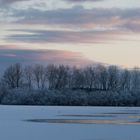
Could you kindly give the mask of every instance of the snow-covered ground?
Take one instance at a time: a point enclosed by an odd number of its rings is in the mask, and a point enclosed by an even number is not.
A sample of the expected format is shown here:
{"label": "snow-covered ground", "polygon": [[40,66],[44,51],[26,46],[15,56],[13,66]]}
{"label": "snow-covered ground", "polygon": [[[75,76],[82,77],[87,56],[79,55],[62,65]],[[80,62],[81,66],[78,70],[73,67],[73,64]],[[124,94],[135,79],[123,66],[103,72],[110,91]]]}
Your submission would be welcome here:
{"label": "snow-covered ground", "polygon": [[34,107],[28,106],[0,106],[0,139],[3,140],[140,140],[140,108],[106,107],[58,107],[32,106]]}

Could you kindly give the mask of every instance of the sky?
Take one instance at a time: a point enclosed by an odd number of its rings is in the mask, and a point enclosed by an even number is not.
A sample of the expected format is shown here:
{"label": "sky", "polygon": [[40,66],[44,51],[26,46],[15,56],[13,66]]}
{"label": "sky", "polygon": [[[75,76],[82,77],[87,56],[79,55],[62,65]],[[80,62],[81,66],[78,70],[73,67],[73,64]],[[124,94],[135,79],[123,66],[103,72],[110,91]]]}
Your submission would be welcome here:
{"label": "sky", "polygon": [[129,68],[136,67],[140,67],[140,0],[0,0],[0,68],[8,65],[14,63],[33,64],[37,63],[46,64],[63,64],[81,66],[97,63],[107,64],[112,65],[116,65]]}

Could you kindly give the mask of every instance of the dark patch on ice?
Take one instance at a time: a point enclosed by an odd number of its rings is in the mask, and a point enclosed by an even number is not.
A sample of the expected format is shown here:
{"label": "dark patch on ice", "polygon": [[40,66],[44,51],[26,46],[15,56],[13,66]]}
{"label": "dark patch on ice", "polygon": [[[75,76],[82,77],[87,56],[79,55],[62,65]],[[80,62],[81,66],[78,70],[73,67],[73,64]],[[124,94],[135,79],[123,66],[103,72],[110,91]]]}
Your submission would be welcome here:
{"label": "dark patch on ice", "polygon": [[59,116],[70,117],[118,117],[116,115],[106,114],[102,114],[88,115],[79,115],[75,114],[75,115],[68,114],[66,115],[61,115]]}
{"label": "dark patch on ice", "polygon": [[113,114],[118,115],[136,115],[140,114],[139,112],[113,112],[109,113],[102,113],[104,114],[108,115],[106,114],[111,115],[115,115]]}
{"label": "dark patch on ice", "polygon": [[132,125],[140,125],[140,121],[132,122],[121,120],[97,120],[83,119],[30,119],[32,120],[27,120],[28,122],[43,123],[51,123],[66,124],[117,124]]}
{"label": "dark patch on ice", "polygon": [[140,119],[136,122],[139,123],[140,123]]}

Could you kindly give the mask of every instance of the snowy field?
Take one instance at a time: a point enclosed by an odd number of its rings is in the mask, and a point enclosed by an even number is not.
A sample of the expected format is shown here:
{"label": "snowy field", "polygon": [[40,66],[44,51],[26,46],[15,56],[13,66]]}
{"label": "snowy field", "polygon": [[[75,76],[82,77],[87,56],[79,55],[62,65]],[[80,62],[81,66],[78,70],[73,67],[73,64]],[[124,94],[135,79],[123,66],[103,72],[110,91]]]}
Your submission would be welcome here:
{"label": "snowy field", "polygon": [[36,107],[26,106],[0,106],[0,139],[3,140],[140,140],[140,108],[118,107],[45,107],[41,106]]}

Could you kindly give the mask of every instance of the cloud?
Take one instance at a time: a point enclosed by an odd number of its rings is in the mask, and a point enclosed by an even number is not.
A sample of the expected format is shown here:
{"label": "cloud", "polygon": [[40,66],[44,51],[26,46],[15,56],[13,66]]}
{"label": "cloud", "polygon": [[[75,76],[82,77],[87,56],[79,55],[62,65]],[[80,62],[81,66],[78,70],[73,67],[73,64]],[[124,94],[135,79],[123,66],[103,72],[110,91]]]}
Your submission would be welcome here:
{"label": "cloud", "polygon": [[[24,30],[23,29],[15,30],[17,29],[10,30],[10,35],[7,35],[5,39],[6,41],[10,41],[34,43],[109,43],[109,41],[119,40],[123,39],[124,35],[132,35],[135,33],[139,33],[140,31],[140,9],[120,9],[116,8],[106,9],[101,8],[87,9],[77,6],[79,7],[75,7],[67,9],[63,9],[51,10],[47,11],[34,9],[32,8],[24,10],[17,10],[13,11],[12,17],[17,19],[14,23],[15,24],[19,24],[24,25],[28,28]],[[38,28],[37,29],[38,25],[45,25],[43,29],[42,30]],[[28,25],[32,26],[33,24],[35,28],[31,30]],[[45,26],[46,26],[51,29],[45,29]],[[57,27],[60,29],[59,30],[55,28],[52,27]]]}
{"label": "cloud", "polygon": [[[130,26],[126,26],[126,28],[125,29],[125,25],[128,25],[128,22],[131,27],[135,28],[135,20],[140,21],[140,9],[120,9],[116,8],[108,9],[99,8],[89,9],[85,9],[82,7],[72,7],[74,8],[66,9],[62,9],[46,11],[36,10],[38,9],[32,9],[17,11],[12,15],[16,18],[17,18],[16,23],[25,24],[37,24],[41,25],[41,24],[49,26],[59,26],[67,28],[87,29],[94,29],[98,28],[98,29],[102,28],[107,29],[114,28],[119,30],[120,28],[118,27],[124,27],[123,29],[127,30],[126,29],[130,30],[133,28],[129,28]],[[138,22],[136,27],[140,27],[140,22]]]}
{"label": "cloud", "polygon": [[13,34],[6,37],[5,40],[9,41],[18,42],[36,43],[106,43],[110,40],[116,39],[121,39],[121,35],[125,34],[123,32],[113,31],[70,31],[46,30],[32,30],[28,29],[30,30],[16,30],[14,31],[25,32],[21,34]]}
{"label": "cloud", "polygon": [[[16,2],[27,1],[31,1],[29,0],[0,0],[0,4],[2,4],[6,5],[11,4]],[[77,2],[75,3],[80,2],[96,2],[105,1],[103,0],[65,0],[63,1],[73,2]],[[42,3],[44,1],[45,3],[45,0],[42,0]]]}
{"label": "cloud", "polygon": [[26,1],[30,1],[28,0],[0,0],[0,4],[7,5],[17,2]]}
{"label": "cloud", "polygon": [[[86,65],[93,63],[93,61],[91,61],[86,58],[80,53],[68,51],[52,50],[27,50],[7,49],[3,49],[1,50],[0,51],[0,68],[4,69],[4,67],[9,66],[9,65],[14,63],[31,64],[35,64],[40,63],[44,65],[51,64],[60,64],[71,65],[75,65],[79,66]],[[9,47],[8,45],[7,48]]]}
{"label": "cloud", "polygon": [[96,2],[105,1],[103,0],[66,0],[64,1],[73,2]]}

